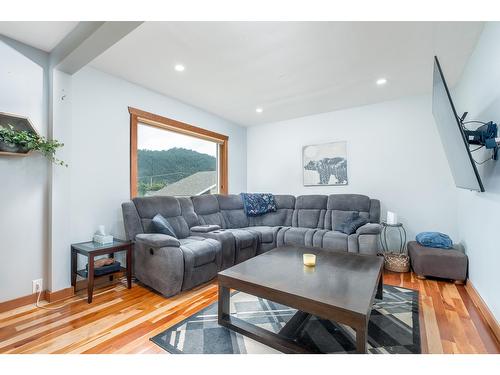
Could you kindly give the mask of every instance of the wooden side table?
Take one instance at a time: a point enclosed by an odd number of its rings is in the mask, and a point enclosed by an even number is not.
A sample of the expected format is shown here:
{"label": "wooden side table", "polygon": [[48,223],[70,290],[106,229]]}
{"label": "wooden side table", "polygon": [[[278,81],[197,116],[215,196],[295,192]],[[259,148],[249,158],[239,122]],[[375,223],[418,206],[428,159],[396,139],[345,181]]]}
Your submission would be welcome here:
{"label": "wooden side table", "polygon": [[[74,244],[71,245],[71,283],[76,293],[76,280],[78,275],[88,280],[87,291],[88,289],[88,303],[92,302],[95,277],[110,276],[119,273],[126,272],[128,289],[131,289],[132,271],[132,242],[119,240],[115,239],[111,244],[102,245],[91,241]],[[99,276],[95,276],[94,269],[94,261],[96,256],[105,255],[114,255],[115,252],[126,251],[126,267],[120,267],[120,271],[105,274]],[[88,270],[77,270],[77,260],[78,254],[82,255],[87,257],[88,266]]]}

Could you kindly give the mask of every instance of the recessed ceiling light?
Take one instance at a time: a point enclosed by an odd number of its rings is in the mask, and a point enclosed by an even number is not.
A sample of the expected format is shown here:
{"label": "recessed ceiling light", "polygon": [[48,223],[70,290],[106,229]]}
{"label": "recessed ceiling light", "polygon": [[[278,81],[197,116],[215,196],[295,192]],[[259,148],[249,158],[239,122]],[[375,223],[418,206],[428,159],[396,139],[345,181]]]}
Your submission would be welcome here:
{"label": "recessed ceiling light", "polygon": [[257,113],[262,113],[263,112],[263,108],[259,107],[257,107],[256,110]]}
{"label": "recessed ceiling light", "polygon": [[179,72],[183,72],[185,70],[185,66],[181,64],[176,64],[174,67],[175,70]]}
{"label": "recessed ceiling light", "polygon": [[387,79],[385,78],[379,78],[378,80],[377,78],[376,84],[379,85],[383,85],[387,83]]}

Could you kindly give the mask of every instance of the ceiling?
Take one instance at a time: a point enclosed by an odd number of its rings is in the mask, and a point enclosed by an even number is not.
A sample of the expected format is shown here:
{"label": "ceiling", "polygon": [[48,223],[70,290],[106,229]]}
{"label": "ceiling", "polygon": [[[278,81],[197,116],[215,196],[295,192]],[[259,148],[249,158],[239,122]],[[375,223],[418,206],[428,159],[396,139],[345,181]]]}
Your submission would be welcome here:
{"label": "ceiling", "polygon": [[44,51],[49,52],[67,35],[77,26],[78,22],[63,21],[59,22],[53,21],[35,21],[25,22],[11,21],[13,22],[3,21],[0,24],[0,33],[8,37]]}
{"label": "ceiling", "polygon": [[[249,126],[390,100],[401,97],[429,93],[431,89],[432,69],[432,58],[435,54],[439,57],[450,87],[456,84],[482,30],[483,23],[479,22],[145,22],[93,61],[91,66],[215,114],[240,125]],[[0,33],[45,51],[51,51],[79,22],[0,22]],[[387,78],[387,84],[379,86],[374,82],[381,77]],[[185,70],[179,73],[173,69],[176,64],[184,64]],[[262,107],[263,113],[256,113],[256,107]]]}
{"label": "ceiling", "polygon": [[[406,96],[429,93],[431,89],[433,55],[437,53],[451,87],[457,82],[482,30],[483,23],[475,22],[146,22],[106,51],[90,64],[94,67],[213,113],[241,125],[249,126],[384,101]],[[383,86],[377,86],[374,81],[383,76],[389,81]],[[174,66],[180,63],[185,66],[185,72],[175,72]],[[263,107],[263,113],[256,113],[256,107]]]}

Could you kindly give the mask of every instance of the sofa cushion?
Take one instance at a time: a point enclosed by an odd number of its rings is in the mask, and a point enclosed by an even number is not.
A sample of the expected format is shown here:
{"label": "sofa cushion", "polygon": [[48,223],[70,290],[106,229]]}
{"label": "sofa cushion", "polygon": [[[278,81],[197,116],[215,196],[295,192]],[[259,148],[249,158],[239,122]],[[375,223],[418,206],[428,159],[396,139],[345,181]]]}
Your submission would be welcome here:
{"label": "sofa cushion", "polygon": [[295,206],[295,197],[291,195],[274,195],[275,198],[277,210],[276,212],[270,212],[263,215],[249,218],[250,226],[292,226],[292,218]]}
{"label": "sofa cushion", "polygon": [[278,233],[277,240],[277,245],[280,246],[292,245],[307,246],[314,246],[321,247],[322,239],[323,236],[326,231],[321,229],[312,228],[294,227],[286,227],[280,229]]}
{"label": "sofa cushion", "polygon": [[275,241],[277,233],[280,228],[279,226],[272,227],[268,226],[252,226],[254,227],[249,227],[243,228],[241,229],[248,231],[252,233],[256,233],[259,236],[260,242],[265,243],[272,243]]}
{"label": "sofa cushion", "polygon": [[327,231],[323,237],[322,247],[328,249],[346,251],[348,250],[348,235],[337,231]]}
{"label": "sofa cushion", "polygon": [[178,201],[175,197],[167,196],[153,196],[151,197],[137,197],[132,199],[137,209],[138,214],[142,218],[147,218],[152,219],[155,215],[159,213],[166,218],[181,215],[181,209],[180,205]]}
{"label": "sofa cushion", "polygon": [[204,238],[200,237],[192,236],[180,240],[180,247],[183,252],[191,252],[194,259],[194,266],[197,267],[210,263],[215,262],[217,251],[220,251],[220,247],[214,246],[214,240]]}
{"label": "sofa cushion", "polygon": [[296,202],[295,209],[293,213],[292,222],[292,227],[317,228],[323,228],[326,210],[327,196],[325,195],[304,195],[297,197]]}
{"label": "sofa cushion", "polygon": [[226,227],[224,219],[219,207],[219,201],[215,195],[201,195],[191,197],[195,213],[196,213],[199,219],[199,223],[203,225],[218,225],[222,228]]}
{"label": "sofa cushion", "polygon": [[225,231],[231,233],[235,238],[237,244],[237,248],[242,249],[240,248],[252,247],[257,242],[258,236],[254,233],[241,229],[226,229]]}
{"label": "sofa cushion", "polygon": [[219,203],[219,208],[221,212],[225,222],[225,228],[238,228],[247,227],[249,224],[249,220],[244,211],[242,199],[239,195],[230,194],[228,195],[216,195],[217,199]]}
{"label": "sofa cushion", "polygon": [[328,196],[327,209],[331,210],[352,211],[360,211],[369,212],[370,208],[370,199],[368,196],[356,194],[333,194]]}
{"label": "sofa cushion", "polygon": [[145,233],[152,233],[155,231],[152,225],[152,219],[158,214],[160,214],[167,220],[174,230],[177,237],[180,238],[186,238],[189,234],[189,227],[186,221],[182,215],[181,206],[179,202],[176,198],[168,196],[154,196],[152,197],[138,197],[133,199]]}
{"label": "sofa cushion", "polygon": [[156,214],[152,220],[152,226],[153,230],[155,233],[159,233],[171,236],[177,238],[175,231],[170,224],[161,214]]}
{"label": "sofa cushion", "polygon": [[366,234],[372,234],[377,235],[381,233],[382,227],[380,224],[374,223],[368,223],[356,229],[356,233],[359,235]]}
{"label": "sofa cushion", "polygon": [[199,225],[199,219],[196,213],[195,214],[194,207],[192,201],[190,197],[178,197],[175,199],[177,199],[181,208],[181,214],[183,218],[184,218],[188,225],[188,227]]}
{"label": "sofa cushion", "polygon": [[215,195],[211,195],[207,194],[208,195],[192,196],[191,199],[193,203],[194,211],[199,215],[204,215],[216,213],[220,211],[219,204],[218,200]]}
{"label": "sofa cushion", "polygon": [[316,209],[300,209],[294,211],[292,219],[292,227],[315,228],[322,228],[324,220],[326,210]]}

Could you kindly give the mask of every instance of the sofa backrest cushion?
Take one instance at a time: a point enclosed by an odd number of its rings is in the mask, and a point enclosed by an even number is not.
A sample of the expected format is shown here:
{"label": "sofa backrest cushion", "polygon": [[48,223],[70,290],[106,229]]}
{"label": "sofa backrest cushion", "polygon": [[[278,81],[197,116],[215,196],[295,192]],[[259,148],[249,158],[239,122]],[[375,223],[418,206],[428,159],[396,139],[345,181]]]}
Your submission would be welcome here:
{"label": "sofa backrest cushion", "polygon": [[197,215],[194,210],[194,207],[192,201],[190,197],[177,197],[177,199],[180,205],[181,209],[181,214],[184,218],[188,224],[189,228],[200,225],[200,221]]}
{"label": "sofa backrest cushion", "polygon": [[380,221],[380,201],[376,199],[370,199],[370,204],[369,219],[371,223],[379,223]]}
{"label": "sofa backrest cushion", "polygon": [[136,235],[140,234],[144,232],[142,224],[141,219],[138,213],[135,205],[133,201],[130,201],[122,203],[122,211],[124,223],[126,238],[128,240],[135,241]]}
{"label": "sofa backrest cushion", "polygon": [[277,211],[268,213],[258,216],[249,218],[250,226],[292,226],[292,218],[296,200],[295,196],[291,195],[274,195],[277,207]]}
{"label": "sofa backrest cushion", "polygon": [[328,197],[325,195],[303,195],[296,198],[295,208],[293,213],[292,222],[292,227],[319,228],[323,228],[325,215],[327,206],[327,201]]}
{"label": "sofa backrest cushion", "polygon": [[207,195],[193,196],[191,198],[193,205],[194,211],[197,215],[199,219],[199,223],[202,225],[218,225],[222,228],[226,228],[224,219],[220,210],[219,205],[219,201],[215,195],[205,194]]}
{"label": "sofa backrest cushion", "polygon": [[366,196],[357,194],[336,194],[328,196],[327,207],[327,211],[325,215],[324,229],[332,230],[347,219],[352,213],[359,213],[359,216],[366,219],[370,222],[378,222],[380,214],[380,206],[376,204],[378,200],[373,200]]}
{"label": "sofa backrest cushion", "polygon": [[135,205],[140,218],[145,233],[153,233],[152,220],[157,213],[161,214],[169,223],[173,228],[178,238],[184,238],[190,235],[189,227],[185,219],[182,215],[181,207],[177,198],[169,196],[154,196],[152,197],[137,197],[132,200]]}
{"label": "sofa backrest cushion", "polygon": [[240,195],[228,194],[230,195],[223,195],[217,194],[216,196],[219,203],[219,207],[225,222],[226,228],[231,228],[229,229],[248,227],[249,225],[249,219],[244,211],[242,199]]}

